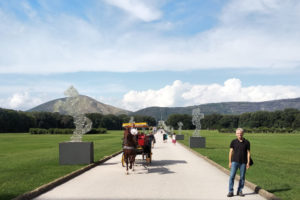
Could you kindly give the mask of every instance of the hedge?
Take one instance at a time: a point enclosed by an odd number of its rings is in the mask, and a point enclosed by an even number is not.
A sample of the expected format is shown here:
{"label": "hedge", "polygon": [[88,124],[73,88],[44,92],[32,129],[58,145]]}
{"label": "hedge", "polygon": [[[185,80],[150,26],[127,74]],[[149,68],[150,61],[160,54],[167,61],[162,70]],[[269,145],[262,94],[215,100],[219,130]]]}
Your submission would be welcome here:
{"label": "hedge", "polygon": [[[295,131],[291,128],[270,128],[264,127],[261,127],[257,128],[243,128],[245,133],[295,133]],[[218,130],[221,133],[235,133],[236,129],[234,127],[233,129],[229,128],[225,129],[226,128],[222,128]]]}
{"label": "hedge", "polygon": [[[29,131],[30,134],[73,134],[74,129],[64,129],[52,128],[48,129],[34,128],[30,128]],[[103,134],[107,133],[107,129],[103,128],[93,128],[92,130],[85,134]]]}

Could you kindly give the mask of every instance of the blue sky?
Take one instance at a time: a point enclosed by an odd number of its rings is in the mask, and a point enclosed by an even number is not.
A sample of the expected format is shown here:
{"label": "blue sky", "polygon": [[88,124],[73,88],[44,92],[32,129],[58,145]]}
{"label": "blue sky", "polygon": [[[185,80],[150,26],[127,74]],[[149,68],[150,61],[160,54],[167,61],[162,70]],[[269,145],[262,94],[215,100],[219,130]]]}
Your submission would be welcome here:
{"label": "blue sky", "polygon": [[92,97],[104,103],[133,111],[150,106],[186,106],[206,103],[236,101],[261,101],[300,97],[300,37],[300,2],[296,0],[283,1],[279,0],[172,0],[91,0],[83,1],[51,0],[14,0],[8,1],[0,0],[0,107],[21,110],[26,110],[53,99],[64,97],[63,92],[71,85],[78,89],[79,93]]}

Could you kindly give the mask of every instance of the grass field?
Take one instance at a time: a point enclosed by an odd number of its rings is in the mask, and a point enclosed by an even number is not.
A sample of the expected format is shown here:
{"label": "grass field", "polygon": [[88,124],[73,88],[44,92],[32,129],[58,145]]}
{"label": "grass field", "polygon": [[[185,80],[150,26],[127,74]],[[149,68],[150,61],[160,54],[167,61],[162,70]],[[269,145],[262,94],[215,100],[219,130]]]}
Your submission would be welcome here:
{"label": "grass field", "polygon": [[[68,141],[71,135],[41,135],[19,134],[0,134],[0,199],[10,199],[23,193],[34,189],[53,180],[69,173],[82,167],[82,165],[64,166],[58,165],[58,146],[59,142]],[[245,136],[251,143],[251,154],[255,164],[247,171],[246,178],[250,181],[271,192],[285,200],[288,199],[296,200],[300,199],[300,134],[246,134]],[[206,137],[207,149],[194,149],[228,169],[228,159],[229,145],[231,140],[235,138],[235,134],[221,134],[215,131],[202,131],[201,135]],[[94,157],[95,161],[120,150],[121,144],[122,131],[109,131],[108,134],[98,135],[85,135],[83,141],[94,141]],[[191,135],[192,131],[184,131],[186,135],[184,144],[188,145],[189,141],[187,136]]]}
{"label": "grass field", "polygon": [[[251,142],[251,156],[254,161],[254,165],[246,172],[246,179],[267,190],[268,191],[285,200],[300,200],[300,134],[246,134],[243,136]],[[201,131],[201,136],[206,137],[206,149],[193,149],[228,169],[228,159],[229,147],[231,140],[236,138],[234,134],[229,134],[219,133],[216,131]],[[189,140],[188,136],[192,134],[192,131],[185,131],[185,140],[181,142],[188,146],[189,144]]]}
{"label": "grass field", "polygon": [[[10,199],[23,193],[29,191],[69,173],[84,166],[82,165],[58,165],[59,155],[58,145],[60,142],[69,141],[71,135],[41,135],[19,134],[14,134],[11,133],[7,134],[0,134],[0,199]],[[94,160],[96,161],[106,156],[121,150],[121,143],[122,131],[108,131],[108,134],[92,135],[84,135],[83,141],[94,141]]]}

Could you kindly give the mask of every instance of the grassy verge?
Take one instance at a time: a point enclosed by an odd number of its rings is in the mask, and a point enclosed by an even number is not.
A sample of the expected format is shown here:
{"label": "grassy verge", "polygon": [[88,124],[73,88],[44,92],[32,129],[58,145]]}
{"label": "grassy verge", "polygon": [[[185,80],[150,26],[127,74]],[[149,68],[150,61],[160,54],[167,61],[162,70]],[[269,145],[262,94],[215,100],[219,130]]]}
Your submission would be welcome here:
{"label": "grassy verge", "polygon": [[[85,165],[59,165],[58,161],[59,159],[59,152],[58,145],[60,142],[69,141],[70,135],[41,135],[19,134],[0,134],[0,199],[11,199],[25,192],[30,191],[40,186],[80,168]],[[95,161],[99,160],[106,156],[118,151],[121,150],[121,143],[122,131],[108,131],[108,134],[92,135],[84,135],[83,141],[94,141],[94,157]]]}
{"label": "grassy verge", "polygon": [[[283,199],[293,199],[295,200],[300,199],[300,134],[245,134],[245,138],[251,142],[251,154],[255,164],[248,170],[247,169],[246,179],[250,181]],[[195,150],[228,169],[228,159],[229,147],[231,140],[236,139],[235,134],[230,134],[218,133],[218,131],[206,131],[201,131],[201,136],[206,137],[206,148],[204,149],[195,148]],[[181,142],[189,147],[189,137],[192,133],[192,131],[185,131],[185,140]]]}

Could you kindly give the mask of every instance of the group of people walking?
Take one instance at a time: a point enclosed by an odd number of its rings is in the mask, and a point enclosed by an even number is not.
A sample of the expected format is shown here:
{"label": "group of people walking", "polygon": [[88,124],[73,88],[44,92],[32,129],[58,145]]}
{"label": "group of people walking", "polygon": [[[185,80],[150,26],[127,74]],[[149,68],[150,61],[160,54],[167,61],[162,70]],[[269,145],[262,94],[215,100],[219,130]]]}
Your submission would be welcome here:
{"label": "group of people walking", "polygon": [[[168,134],[165,132],[161,131],[162,134],[163,132],[163,142],[166,143],[168,138]],[[174,132],[171,137],[172,137],[172,143],[175,144],[176,144],[176,135]]]}

